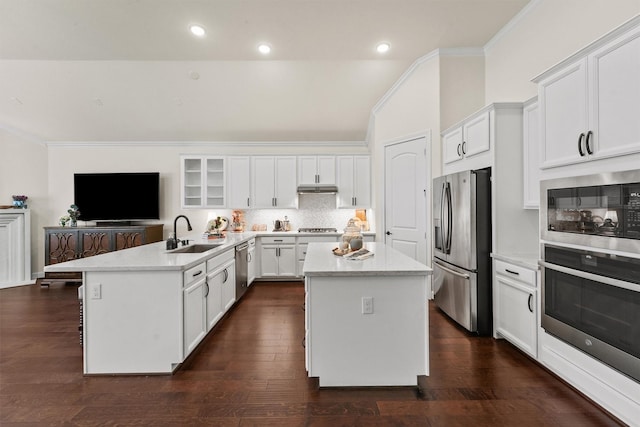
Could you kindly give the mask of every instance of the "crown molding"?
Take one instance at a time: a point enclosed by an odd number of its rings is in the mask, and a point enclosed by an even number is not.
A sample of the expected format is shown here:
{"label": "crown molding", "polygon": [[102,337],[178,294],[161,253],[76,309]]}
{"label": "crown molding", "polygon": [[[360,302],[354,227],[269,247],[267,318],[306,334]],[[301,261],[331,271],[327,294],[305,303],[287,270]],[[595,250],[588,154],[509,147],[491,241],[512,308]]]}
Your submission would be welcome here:
{"label": "crown molding", "polygon": [[181,148],[188,147],[291,147],[348,147],[352,148],[357,147],[367,147],[366,141],[147,141],[47,141],[43,143],[49,147],[177,147]]}
{"label": "crown molding", "polygon": [[525,17],[534,9],[541,4],[543,0],[531,0],[504,26],[485,44],[483,49],[485,54],[493,48],[495,44],[513,30],[520,22]]}

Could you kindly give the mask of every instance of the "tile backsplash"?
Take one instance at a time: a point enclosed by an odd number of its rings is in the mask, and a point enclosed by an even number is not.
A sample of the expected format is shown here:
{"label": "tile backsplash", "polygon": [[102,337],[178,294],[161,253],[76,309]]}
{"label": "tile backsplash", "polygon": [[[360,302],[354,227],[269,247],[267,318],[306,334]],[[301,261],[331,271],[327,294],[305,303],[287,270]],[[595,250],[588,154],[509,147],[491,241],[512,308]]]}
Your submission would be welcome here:
{"label": "tile backsplash", "polygon": [[[274,221],[278,219],[283,220],[286,215],[294,231],[299,228],[322,227],[335,227],[338,231],[342,231],[346,226],[349,219],[355,216],[355,209],[337,209],[336,194],[300,194],[298,200],[299,202],[298,209],[261,209],[245,210],[245,219],[248,231],[255,224],[267,224],[267,230],[272,231],[274,226]],[[372,218],[368,218],[370,224],[373,224]],[[224,213],[230,217],[230,212]],[[370,210],[367,210],[367,214],[370,215]]]}

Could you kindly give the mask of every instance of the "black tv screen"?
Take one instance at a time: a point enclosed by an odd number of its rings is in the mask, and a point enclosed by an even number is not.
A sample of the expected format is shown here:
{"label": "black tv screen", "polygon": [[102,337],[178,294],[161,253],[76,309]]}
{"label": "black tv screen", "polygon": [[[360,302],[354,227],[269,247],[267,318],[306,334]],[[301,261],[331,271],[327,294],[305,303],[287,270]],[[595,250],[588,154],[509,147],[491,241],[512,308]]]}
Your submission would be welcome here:
{"label": "black tv screen", "polygon": [[80,214],[79,219],[83,221],[123,221],[136,220],[159,219],[159,173],[155,172],[149,173],[138,173],[86,173],[74,174],[74,202],[78,207]]}

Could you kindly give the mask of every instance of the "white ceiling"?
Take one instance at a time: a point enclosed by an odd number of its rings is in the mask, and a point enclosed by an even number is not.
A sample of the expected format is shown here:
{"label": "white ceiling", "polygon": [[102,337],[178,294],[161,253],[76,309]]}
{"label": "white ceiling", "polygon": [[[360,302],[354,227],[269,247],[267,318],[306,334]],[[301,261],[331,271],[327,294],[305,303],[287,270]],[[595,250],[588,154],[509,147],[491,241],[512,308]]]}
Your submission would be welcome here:
{"label": "white ceiling", "polygon": [[[526,0],[91,0],[0,0],[0,126],[50,141],[363,141],[372,107],[416,59],[438,48],[481,47],[529,2]],[[194,22],[205,26],[208,35],[198,40],[187,29]],[[272,45],[272,53],[266,58],[255,49],[260,41]],[[391,50],[383,56],[374,50],[381,40],[391,43]]]}

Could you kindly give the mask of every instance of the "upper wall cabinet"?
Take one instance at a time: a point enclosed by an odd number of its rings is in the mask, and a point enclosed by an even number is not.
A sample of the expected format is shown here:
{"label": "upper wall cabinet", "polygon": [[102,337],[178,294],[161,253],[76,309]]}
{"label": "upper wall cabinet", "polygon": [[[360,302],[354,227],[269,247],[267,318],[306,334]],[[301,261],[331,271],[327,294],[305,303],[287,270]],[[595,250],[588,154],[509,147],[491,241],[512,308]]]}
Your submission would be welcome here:
{"label": "upper wall cabinet", "polygon": [[371,197],[370,156],[337,156],[337,171],[338,203],[338,208],[369,208],[371,203]]}
{"label": "upper wall cabinet", "polygon": [[252,166],[252,192],[253,196],[252,207],[257,208],[297,208],[296,156],[254,156],[251,158]]}
{"label": "upper wall cabinet", "polygon": [[534,79],[538,86],[538,93],[540,112],[541,168],[545,169],[588,161],[616,157],[640,152],[640,16],[615,30]]}
{"label": "upper wall cabinet", "polygon": [[336,183],[336,160],[335,156],[298,156],[298,185],[328,184],[332,185]]}
{"label": "upper wall cabinet", "polygon": [[234,209],[245,209],[252,207],[251,186],[251,156],[229,156],[227,159],[227,207]]}
{"label": "upper wall cabinet", "polygon": [[490,142],[489,111],[484,111],[467,119],[461,124],[449,129],[442,134],[443,142],[443,158],[444,164],[449,164],[490,150]]}
{"label": "upper wall cabinet", "polygon": [[181,204],[182,208],[217,208],[225,206],[225,159],[222,157],[198,156],[181,156],[181,175],[182,179],[181,194]]}

